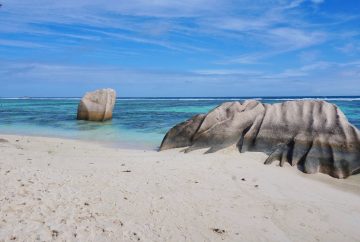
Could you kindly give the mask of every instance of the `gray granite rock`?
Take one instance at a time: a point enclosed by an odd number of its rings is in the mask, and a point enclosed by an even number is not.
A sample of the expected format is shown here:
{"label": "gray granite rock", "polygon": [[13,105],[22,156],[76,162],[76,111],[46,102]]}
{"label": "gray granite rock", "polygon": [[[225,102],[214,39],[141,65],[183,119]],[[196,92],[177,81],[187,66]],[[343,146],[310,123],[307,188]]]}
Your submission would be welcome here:
{"label": "gray granite rock", "polygon": [[167,133],[161,145],[160,150],[183,147],[187,147],[185,153],[196,149],[207,148],[209,153],[231,146],[236,145],[240,152],[253,151],[259,151],[270,155],[264,164],[270,164],[274,161],[279,161],[281,166],[286,162],[299,168],[306,173],[312,173],[321,172],[337,178],[344,178],[360,172],[360,131],[350,124],[345,116],[337,106],[324,101],[307,100],[291,101],[273,104],[266,104],[253,100],[248,100],[243,103],[237,102],[226,102],[205,115],[198,115],[185,122],[175,126]]}

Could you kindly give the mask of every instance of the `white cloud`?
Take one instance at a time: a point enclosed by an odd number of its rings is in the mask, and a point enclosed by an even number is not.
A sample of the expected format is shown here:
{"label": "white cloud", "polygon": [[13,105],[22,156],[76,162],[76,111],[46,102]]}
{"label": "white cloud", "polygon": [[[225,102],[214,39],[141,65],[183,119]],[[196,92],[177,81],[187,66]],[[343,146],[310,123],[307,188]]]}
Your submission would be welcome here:
{"label": "white cloud", "polygon": [[199,70],[193,71],[194,74],[207,75],[231,75],[246,76],[250,76],[254,77],[258,75],[261,75],[261,72],[252,70],[248,70],[232,69],[205,69],[203,70]]}
{"label": "white cloud", "polygon": [[351,43],[346,43],[346,44],[340,47],[338,47],[338,51],[339,50],[343,53],[349,55],[355,55],[359,53],[360,53],[360,44],[359,44],[356,42],[349,42]]}
{"label": "white cloud", "polygon": [[[111,0],[107,1],[99,0],[64,0],[60,1],[44,0],[25,1],[21,0],[4,0],[0,21],[8,24],[0,25],[0,33],[17,33],[36,36],[39,42],[33,43],[5,40],[7,45],[20,46],[31,48],[42,46],[41,37],[50,37],[59,41],[53,48],[64,48],[61,41],[66,40],[96,42],[106,40],[134,42],[138,44],[156,46],[170,51],[215,53],[218,62],[209,59],[209,62],[221,64],[257,64],[264,62],[272,57],[293,51],[298,51],[321,44],[331,39],[338,38],[342,33],[331,34],[324,26],[314,26],[305,18],[300,8],[307,0],[274,0],[264,1],[241,0],[237,1],[229,0],[186,0],[180,1],[158,0]],[[223,46],[204,46],[203,42],[197,41],[197,37],[217,40],[224,44],[231,43],[235,46],[233,53],[222,54]],[[64,26],[73,28],[73,32],[67,32],[60,28]],[[343,46],[343,52],[350,52],[351,46]],[[312,0],[313,4],[324,2],[319,0]],[[114,51],[109,49],[100,51]]]}
{"label": "white cloud", "polygon": [[360,62],[349,62],[343,63],[323,61],[318,61],[307,65],[301,66],[297,68],[287,69],[283,71],[278,73],[266,74],[264,76],[265,78],[276,79],[276,78],[281,79],[285,79],[291,77],[310,77],[314,78],[314,76],[319,75],[323,75],[328,78],[333,79],[337,76],[341,76],[343,72],[344,73],[353,73],[354,68],[357,68],[358,65],[360,65]]}
{"label": "white cloud", "polygon": [[6,46],[22,48],[36,48],[45,47],[44,45],[35,43],[34,42],[26,41],[10,40],[0,39],[0,47],[2,46]]}
{"label": "white cloud", "polygon": [[[88,39],[97,37],[93,32],[83,33],[83,30],[96,29],[116,38],[120,37],[129,41],[145,43],[156,45],[173,50],[188,50],[199,51],[203,48],[194,43],[190,46],[172,38],[162,38],[170,35],[185,36],[208,36],[229,39],[236,38],[241,41],[265,43],[273,43],[283,50],[288,51],[290,45],[296,48],[306,47],[322,40],[325,35],[319,31],[311,31],[303,29],[296,29],[291,26],[301,24],[302,13],[295,12],[304,0],[266,0],[259,2],[248,0],[240,0],[235,2],[231,0],[184,0],[180,1],[158,0],[111,0],[107,1],[97,0],[90,1],[84,0],[64,0],[60,1],[42,0],[25,1],[21,0],[5,0],[0,21],[10,24],[0,26],[0,32],[40,33],[47,24],[58,24],[72,26],[78,26],[80,33],[74,34],[67,33],[67,37]],[[121,35],[118,31],[122,31]]]}
{"label": "white cloud", "polygon": [[272,56],[278,54],[278,52],[269,51],[267,52],[258,52],[247,54],[240,55],[218,63],[221,64],[230,64],[234,63],[243,64],[261,64],[261,62],[260,61],[267,58]]}
{"label": "white cloud", "polygon": [[[110,86],[119,90],[120,96],[175,96],[187,94],[191,96],[228,96],[257,95],[262,96],[271,94],[276,95],[317,95],[316,91],[321,90],[321,95],[328,95],[355,94],[360,91],[359,80],[359,72],[360,60],[346,63],[328,62],[320,62],[278,72],[269,70],[260,72],[249,69],[209,69],[189,71],[175,71],[155,69],[129,69],[116,67],[96,66],[54,65],[38,63],[0,62],[0,75],[3,76],[0,83],[6,83],[0,91],[0,96],[7,96],[9,91],[29,95],[29,84],[33,87],[42,87],[35,92],[40,96],[78,96],[89,89]],[[46,93],[40,92],[43,87]],[[336,84],[341,80],[341,85]],[[192,84],[189,90],[189,83]]]}
{"label": "white cloud", "polygon": [[316,50],[310,50],[308,51],[303,51],[298,54],[298,56],[301,62],[307,63],[316,61],[319,57],[320,55],[320,51]]}
{"label": "white cloud", "polygon": [[326,33],[322,32],[314,31],[307,31],[299,29],[291,28],[275,28],[271,30],[269,30],[269,39],[272,39],[271,43],[276,46],[276,45],[280,44],[284,46],[288,46],[291,49],[296,49],[303,48],[317,44],[318,44],[326,40]]}

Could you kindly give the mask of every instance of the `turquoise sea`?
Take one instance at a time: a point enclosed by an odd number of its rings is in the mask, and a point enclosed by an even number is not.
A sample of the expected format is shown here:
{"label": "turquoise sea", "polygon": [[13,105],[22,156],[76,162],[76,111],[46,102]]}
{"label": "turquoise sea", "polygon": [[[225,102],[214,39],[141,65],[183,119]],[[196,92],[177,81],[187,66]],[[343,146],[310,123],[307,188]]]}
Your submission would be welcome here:
{"label": "turquoise sea", "polygon": [[[229,98],[118,98],[116,104],[113,114],[113,120],[105,122],[96,122],[76,121],[77,108],[80,98],[0,98],[0,133],[5,134],[17,134],[67,138],[106,142],[117,145],[120,147],[135,148],[155,149],[160,145],[161,141],[167,130],[176,124],[187,119],[196,114],[201,113],[205,113],[224,102],[237,100],[242,101],[250,98],[233,97]],[[338,105],[347,116],[351,123],[360,128],[360,96],[354,96],[352,97],[251,97],[266,103],[272,103],[296,99],[323,99]]]}

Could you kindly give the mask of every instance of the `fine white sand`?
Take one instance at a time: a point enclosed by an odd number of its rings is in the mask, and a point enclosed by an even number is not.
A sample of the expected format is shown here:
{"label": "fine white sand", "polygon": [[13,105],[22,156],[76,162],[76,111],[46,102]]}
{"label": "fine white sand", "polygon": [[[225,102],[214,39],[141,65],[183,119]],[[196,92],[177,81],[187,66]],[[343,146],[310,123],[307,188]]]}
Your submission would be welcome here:
{"label": "fine white sand", "polygon": [[201,150],[186,155],[176,150],[160,152],[137,150],[125,150],[88,142],[50,138],[0,135],[9,142],[0,142],[0,241],[51,241],[245,241],[358,241],[360,237],[360,176],[354,176],[342,181],[322,174],[307,175],[288,165],[282,168],[275,164],[270,166],[262,165],[267,156],[261,153],[240,153],[228,150],[206,155]]}

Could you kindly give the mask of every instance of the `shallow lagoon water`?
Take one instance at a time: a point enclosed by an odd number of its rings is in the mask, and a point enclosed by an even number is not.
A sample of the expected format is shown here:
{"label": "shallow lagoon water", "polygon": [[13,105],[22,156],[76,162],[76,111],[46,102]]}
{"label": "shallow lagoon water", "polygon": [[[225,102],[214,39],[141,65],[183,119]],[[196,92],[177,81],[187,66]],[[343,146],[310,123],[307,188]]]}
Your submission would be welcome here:
{"label": "shallow lagoon water", "polygon": [[[80,121],[76,120],[77,106],[79,102],[80,98],[42,98],[20,99],[0,99],[0,133],[31,135],[79,139],[103,142],[107,142],[123,147],[145,148],[154,149],[160,145],[161,141],[167,130],[176,124],[189,118],[198,113],[205,113],[226,101],[232,101],[237,100],[242,101],[248,98],[235,97],[231,98],[119,98],[117,100],[112,121],[100,122],[94,122]],[[324,99],[339,106],[341,110],[345,113],[351,123],[360,129],[360,97],[311,97],[311,99]],[[265,98],[253,97],[267,103],[274,103],[287,100],[300,99],[305,97],[270,97]]]}

